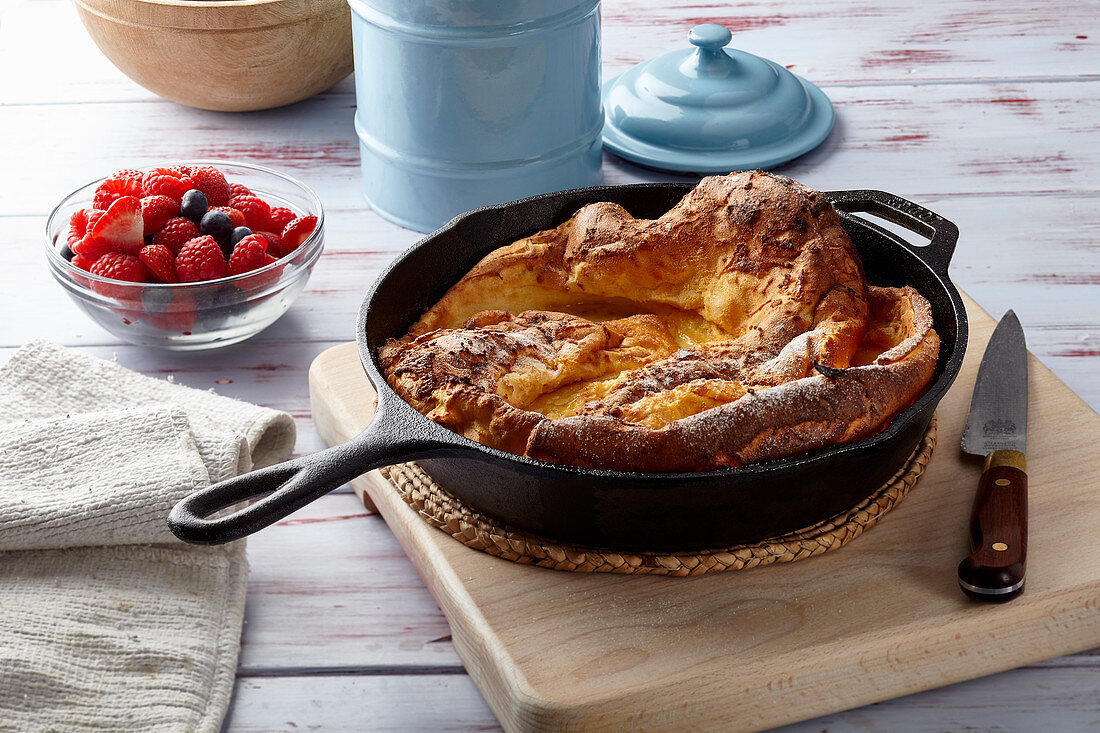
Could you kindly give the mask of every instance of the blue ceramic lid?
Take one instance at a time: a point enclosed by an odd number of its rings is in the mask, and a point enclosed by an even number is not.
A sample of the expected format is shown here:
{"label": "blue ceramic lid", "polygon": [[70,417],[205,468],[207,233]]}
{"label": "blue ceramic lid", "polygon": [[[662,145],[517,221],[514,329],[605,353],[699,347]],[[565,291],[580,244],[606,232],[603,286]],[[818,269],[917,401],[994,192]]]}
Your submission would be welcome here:
{"label": "blue ceramic lid", "polygon": [[695,48],[674,51],[643,62],[607,83],[603,92],[605,113],[604,144],[609,150],[633,162],[657,169],[703,174],[772,167],[802,155],[820,144],[830,132],[834,118],[831,102],[820,89],[772,61],[747,53],[725,48],[733,36],[727,28],[713,23],[693,27],[688,38]]}

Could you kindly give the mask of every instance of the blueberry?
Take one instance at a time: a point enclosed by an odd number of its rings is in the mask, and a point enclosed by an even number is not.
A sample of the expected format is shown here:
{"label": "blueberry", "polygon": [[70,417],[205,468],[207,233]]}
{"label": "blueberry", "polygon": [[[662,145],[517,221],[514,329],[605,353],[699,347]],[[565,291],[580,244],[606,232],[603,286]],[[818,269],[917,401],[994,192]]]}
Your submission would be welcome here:
{"label": "blueberry", "polygon": [[253,234],[252,230],[249,227],[241,226],[233,229],[230,235],[229,244],[231,247],[235,247],[237,243],[244,238]]}
{"label": "blueberry", "polygon": [[196,325],[204,330],[213,330],[227,326],[232,319],[243,318],[248,311],[250,306],[245,293],[234,285],[224,285],[212,293],[209,301],[197,312]]}
{"label": "blueberry", "polygon": [[204,214],[199,224],[200,234],[213,236],[216,241],[221,245],[224,250],[229,241],[230,235],[233,230],[232,221],[226,213],[214,210]]}
{"label": "blueberry", "polygon": [[189,219],[198,224],[206,213],[208,209],[208,202],[206,196],[200,191],[196,189],[191,189],[184,194],[181,200],[181,215]]}
{"label": "blueberry", "polygon": [[218,306],[226,309],[233,315],[240,315],[247,311],[248,307],[247,298],[247,294],[242,290],[234,285],[223,285],[218,292],[216,301]]}
{"label": "blueberry", "polygon": [[74,255],[73,251],[70,248],[67,243],[63,243],[60,249],[60,253],[67,261],[71,261],[73,259]]}

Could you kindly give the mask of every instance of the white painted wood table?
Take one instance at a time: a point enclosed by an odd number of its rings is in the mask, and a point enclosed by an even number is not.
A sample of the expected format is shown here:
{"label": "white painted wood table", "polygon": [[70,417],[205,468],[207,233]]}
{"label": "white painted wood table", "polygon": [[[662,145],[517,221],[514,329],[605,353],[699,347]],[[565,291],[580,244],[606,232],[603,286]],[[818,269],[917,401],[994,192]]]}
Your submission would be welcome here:
{"label": "white painted wood table", "polygon": [[[320,351],[354,337],[354,316],[365,288],[392,256],[418,237],[387,223],[368,210],[358,192],[358,148],[351,125],[355,99],[350,78],[314,99],[280,110],[248,114],[205,113],[158,99],[116,71],[90,42],[66,0],[36,0],[0,6],[0,358],[39,335],[141,372],[289,411],[299,423],[299,455],[322,448],[309,416],[306,368]],[[962,234],[951,272],[956,281],[995,316],[1012,306],[1021,317],[1031,350],[1096,409],[1100,403],[1100,135],[1100,6],[1095,0],[971,2],[764,0],[738,4],[604,0],[604,74],[613,75],[642,59],[683,45],[691,25],[711,20],[731,27],[737,47],[780,61],[824,88],[837,105],[838,125],[821,148],[778,170],[821,189],[881,188],[915,200],[957,222]],[[40,249],[45,216],[66,192],[112,170],[162,160],[203,157],[246,160],[286,170],[314,188],[329,211],[327,247],[306,290],[286,317],[250,342],[210,353],[177,355],[126,345],[91,323],[49,279]],[[251,569],[243,646],[228,730],[494,730],[498,726],[451,646],[448,625],[385,525],[346,490],[337,491],[249,540]],[[789,730],[1081,730],[1100,725],[1100,649],[792,726]],[[670,179],[605,156],[606,182]]]}

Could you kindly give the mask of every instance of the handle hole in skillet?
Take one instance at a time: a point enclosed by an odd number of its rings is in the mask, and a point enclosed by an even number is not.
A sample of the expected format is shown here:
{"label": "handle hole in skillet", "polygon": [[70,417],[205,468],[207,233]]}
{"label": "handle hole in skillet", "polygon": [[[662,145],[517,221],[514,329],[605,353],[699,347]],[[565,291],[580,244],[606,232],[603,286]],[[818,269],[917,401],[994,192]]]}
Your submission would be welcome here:
{"label": "handle hole in skillet", "polygon": [[272,489],[259,491],[256,493],[246,497],[238,499],[231,504],[219,508],[211,512],[203,513],[199,516],[204,520],[213,520],[221,518],[240,511],[272,494],[282,486]]}
{"label": "handle hole in skillet", "polygon": [[903,226],[896,224],[892,221],[862,212],[851,212],[848,216],[868,222],[883,229],[910,246],[917,247],[926,247],[931,244],[931,240]]}

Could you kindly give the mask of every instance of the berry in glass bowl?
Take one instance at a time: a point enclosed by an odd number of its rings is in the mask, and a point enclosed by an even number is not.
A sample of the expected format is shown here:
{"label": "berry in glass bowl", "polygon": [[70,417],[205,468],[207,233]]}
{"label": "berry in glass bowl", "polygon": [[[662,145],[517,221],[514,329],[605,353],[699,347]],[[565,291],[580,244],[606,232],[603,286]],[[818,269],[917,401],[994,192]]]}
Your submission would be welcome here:
{"label": "berry in glass bowl", "polygon": [[237,343],[260,332],[284,314],[305,285],[324,244],[324,211],[314,192],[293,178],[260,166],[224,161],[199,161],[124,170],[88,184],[66,197],[52,212],[46,226],[46,256],[51,273],[75,302],[98,324],[128,342],[174,350],[199,350]]}

